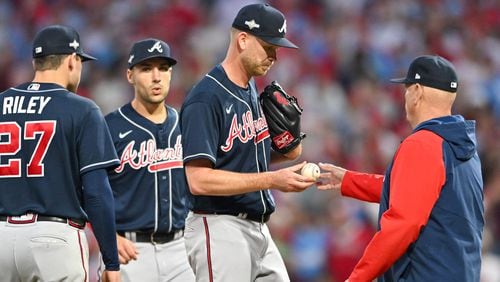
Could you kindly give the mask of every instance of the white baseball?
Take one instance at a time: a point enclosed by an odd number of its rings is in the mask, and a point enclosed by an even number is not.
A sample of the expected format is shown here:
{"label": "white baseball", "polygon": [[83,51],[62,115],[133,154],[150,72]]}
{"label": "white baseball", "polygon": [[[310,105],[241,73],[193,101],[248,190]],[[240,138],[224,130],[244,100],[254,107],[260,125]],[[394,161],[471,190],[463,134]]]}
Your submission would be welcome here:
{"label": "white baseball", "polygon": [[319,166],[314,163],[308,163],[304,165],[301,171],[301,174],[304,176],[312,178],[315,180],[320,176],[320,170]]}

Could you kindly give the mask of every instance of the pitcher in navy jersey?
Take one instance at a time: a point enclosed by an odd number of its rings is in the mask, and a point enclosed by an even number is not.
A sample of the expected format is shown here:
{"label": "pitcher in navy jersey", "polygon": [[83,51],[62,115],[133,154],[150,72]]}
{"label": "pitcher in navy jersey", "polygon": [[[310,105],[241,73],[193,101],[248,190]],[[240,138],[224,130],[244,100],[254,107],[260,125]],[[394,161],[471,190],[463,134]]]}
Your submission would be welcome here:
{"label": "pitcher in navy jersey", "polygon": [[270,162],[295,159],[301,155],[301,144],[284,156],[271,151],[269,134],[266,121],[258,101],[258,94],[253,77],[265,74],[276,60],[276,52],[279,47],[298,48],[285,38],[286,22],[282,13],[269,5],[255,4],[243,7],[234,20],[228,52],[223,62],[210,71],[188,94],[181,110],[181,125],[186,173],[191,194],[190,205],[191,210],[186,221],[185,239],[189,260],[198,281],[289,281],[287,270],[276,246],[271,237],[266,223],[275,209],[275,203],[269,189],[276,189],[287,192],[304,190],[314,184],[314,180],[296,173],[305,164],[303,163],[275,171],[269,171]]}
{"label": "pitcher in navy jersey", "polygon": [[113,199],[106,170],[117,166],[118,161],[106,123],[98,107],[90,100],[75,94],[80,80],[83,61],[96,59],[83,52],[78,34],[73,28],[57,25],[43,28],[36,36],[33,43],[33,65],[36,73],[33,81],[11,88],[0,94],[0,195],[0,253],[0,281],[88,281],[89,258],[87,241],[83,229],[87,221],[91,222],[106,265],[106,277],[108,281],[119,281],[119,265],[114,232],[115,228]]}
{"label": "pitcher in navy jersey", "polygon": [[164,103],[169,91],[172,67],[178,62],[170,56],[170,47],[163,41],[151,38],[136,42],[131,49],[128,64],[127,79],[134,88],[135,96],[132,101],[106,116],[113,140],[120,159],[120,165],[109,176],[115,199],[118,249],[122,268],[122,281],[194,281],[194,275],[188,263],[183,238],[185,219],[187,214],[186,199],[188,190],[183,167],[181,135],[179,124],[179,116],[176,110]]}

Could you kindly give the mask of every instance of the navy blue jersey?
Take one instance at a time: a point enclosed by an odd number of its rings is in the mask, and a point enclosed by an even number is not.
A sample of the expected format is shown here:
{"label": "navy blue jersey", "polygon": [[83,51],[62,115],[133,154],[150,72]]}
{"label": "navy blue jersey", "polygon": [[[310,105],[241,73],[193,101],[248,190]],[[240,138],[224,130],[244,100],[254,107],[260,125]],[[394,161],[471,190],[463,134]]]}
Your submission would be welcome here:
{"label": "navy blue jersey", "polygon": [[116,221],[118,231],[132,231],[143,230],[165,232],[184,228],[184,224],[187,213],[186,201],[187,193],[187,186],[182,159],[182,153],[181,134],[179,126],[179,115],[175,109],[167,106],[168,118],[161,124],[156,124],[136,112],[129,103],[106,116],[106,120],[110,129],[113,140],[120,159],[120,166],[108,174],[115,198]]}
{"label": "navy blue jersey", "polygon": [[87,219],[87,215],[82,208],[82,186],[81,175],[92,170],[117,166],[118,161],[106,123],[98,107],[91,100],[77,95],[56,84],[48,83],[25,83],[0,94],[0,104],[2,113],[0,117],[0,215],[20,215],[29,212],[68,218]]}
{"label": "navy blue jersey", "polygon": [[[218,65],[190,91],[184,102],[181,112],[181,126],[184,149],[184,163],[201,158],[210,160],[213,164],[215,169],[244,173],[254,173],[267,171],[270,163],[270,139],[266,120],[259,104],[257,92],[253,78],[249,83],[248,89],[241,88],[230,81],[222,67]],[[269,190],[264,190],[231,196],[197,196],[191,195],[190,208],[196,211],[200,211],[222,213],[246,213],[257,216],[272,213],[275,208],[274,201]]]}

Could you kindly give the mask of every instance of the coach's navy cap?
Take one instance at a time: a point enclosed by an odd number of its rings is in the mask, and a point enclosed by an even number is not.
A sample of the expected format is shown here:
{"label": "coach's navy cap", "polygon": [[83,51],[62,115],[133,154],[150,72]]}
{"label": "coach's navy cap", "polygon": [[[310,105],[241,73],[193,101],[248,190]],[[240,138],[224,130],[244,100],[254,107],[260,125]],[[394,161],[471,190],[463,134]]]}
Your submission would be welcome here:
{"label": "coach's navy cap", "polygon": [[135,65],[143,61],[153,58],[162,58],[166,59],[168,63],[172,66],[178,62],[173,58],[172,59],[170,52],[170,48],[168,44],[161,40],[152,38],[148,38],[137,42],[134,44],[129,55],[128,66],[130,70],[134,65]]}
{"label": "coach's navy cap", "polygon": [[33,48],[32,52],[33,58],[37,58],[52,55],[59,55],[77,53],[82,59],[82,61],[97,60],[96,58],[85,53],[83,51],[81,46],[79,34],[73,28],[60,25],[51,25],[40,30],[35,36],[33,43]]}
{"label": "coach's navy cap", "polygon": [[283,14],[278,10],[267,4],[251,4],[241,8],[234,20],[232,26],[233,27],[239,30],[247,32],[257,37],[270,44],[284,47],[297,49],[298,47],[289,40],[285,38],[286,28],[286,20]]}
{"label": "coach's navy cap", "polygon": [[398,83],[411,84],[416,83],[454,93],[457,92],[458,86],[458,81],[454,66],[447,60],[439,56],[424,55],[416,58],[410,64],[406,77],[394,79],[389,80],[394,83]]}

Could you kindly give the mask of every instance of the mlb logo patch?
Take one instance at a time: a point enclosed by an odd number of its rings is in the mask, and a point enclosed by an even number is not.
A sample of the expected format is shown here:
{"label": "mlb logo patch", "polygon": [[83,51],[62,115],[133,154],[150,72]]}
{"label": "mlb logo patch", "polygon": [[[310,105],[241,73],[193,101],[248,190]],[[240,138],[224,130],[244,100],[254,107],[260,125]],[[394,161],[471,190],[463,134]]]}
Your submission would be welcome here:
{"label": "mlb logo patch", "polygon": [[36,47],[35,50],[36,55],[37,54],[42,53],[42,47]]}
{"label": "mlb logo patch", "polygon": [[38,91],[40,88],[40,84],[36,83],[32,83],[34,84],[30,84],[27,89],[27,90],[32,91]]}
{"label": "mlb logo patch", "polygon": [[451,82],[450,87],[453,88],[457,88],[457,82]]}

